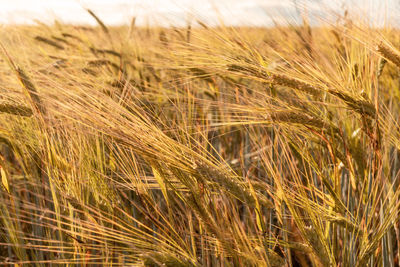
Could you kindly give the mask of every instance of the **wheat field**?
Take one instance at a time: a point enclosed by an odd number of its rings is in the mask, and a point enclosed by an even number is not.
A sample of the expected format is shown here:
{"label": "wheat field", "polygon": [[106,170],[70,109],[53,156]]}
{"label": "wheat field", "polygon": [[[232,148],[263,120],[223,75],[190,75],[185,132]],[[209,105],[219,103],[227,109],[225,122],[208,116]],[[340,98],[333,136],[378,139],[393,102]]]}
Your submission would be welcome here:
{"label": "wheat field", "polygon": [[399,124],[400,92],[400,31],[390,27],[375,28],[342,16],[334,23],[311,27],[305,18],[301,25],[276,25],[271,28],[211,26],[199,21],[185,28],[138,27],[133,20],[130,26],[109,27],[89,10],[98,23],[97,27],[72,26],[56,22],[52,25],[5,26],[0,29],[0,172],[1,176],[0,209],[0,260],[2,265],[25,266],[351,266],[400,266],[400,209],[399,170],[400,128]]}

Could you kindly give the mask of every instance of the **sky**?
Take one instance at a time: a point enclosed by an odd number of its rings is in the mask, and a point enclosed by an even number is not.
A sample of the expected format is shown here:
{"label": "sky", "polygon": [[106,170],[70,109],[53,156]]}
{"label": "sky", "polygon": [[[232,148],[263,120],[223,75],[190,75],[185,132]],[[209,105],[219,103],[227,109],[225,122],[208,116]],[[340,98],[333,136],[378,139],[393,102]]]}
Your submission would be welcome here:
{"label": "sky", "polygon": [[111,25],[129,24],[132,18],[136,16],[136,23],[144,25],[149,24],[157,24],[179,26],[184,26],[189,22],[198,19],[208,23],[221,23],[233,25],[272,26],[273,20],[278,22],[282,20],[296,21],[300,10],[306,10],[311,17],[316,17],[315,21],[334,20],[333,11],[342,14],[345,8],[354,10],[364,18],[368,18],[376,24],[381,24],[385,22],[385,18],[394,22],[396,17],[400,10],[400,0],[0,0],[0,24],[16,24],[33,23],[37,20],[46,23],[52,23],[56,17],[61,22],[77,24],[86,24],[93,25],[97,23],[84,9],[89,8],[95,12],[106,24]]}

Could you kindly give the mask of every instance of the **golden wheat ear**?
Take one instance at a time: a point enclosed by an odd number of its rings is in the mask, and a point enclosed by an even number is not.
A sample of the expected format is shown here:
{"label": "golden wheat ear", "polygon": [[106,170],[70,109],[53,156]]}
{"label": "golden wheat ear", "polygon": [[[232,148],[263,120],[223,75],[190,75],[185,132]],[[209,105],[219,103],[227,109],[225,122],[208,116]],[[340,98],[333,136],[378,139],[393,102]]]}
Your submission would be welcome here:
{"label": "golden wheat ear", "polygon": [[379,43],[377,47],[377,51],[384,57],[388,60],[393,63],[398,67],[400,68],[400,56],[398,52],[393,49],[393,48],[382,42],[380,43]]}
{"label": "golden wheat ear", "polygon": [[31,109],[28,107],[20,105],[17,105],[13,103],[7,102],[0,102],[0,112],[15,115],[24,116],[28,117],[32,116],[33,113]]}

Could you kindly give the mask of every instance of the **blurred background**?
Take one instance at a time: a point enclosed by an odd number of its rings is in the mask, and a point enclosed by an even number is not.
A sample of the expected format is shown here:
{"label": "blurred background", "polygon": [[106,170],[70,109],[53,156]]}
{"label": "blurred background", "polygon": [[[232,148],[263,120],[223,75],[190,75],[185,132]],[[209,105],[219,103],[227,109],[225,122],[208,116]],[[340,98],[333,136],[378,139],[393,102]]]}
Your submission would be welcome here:
{"label": "blurred background", "polygon": [[96,23],[84,8],[90,8],[108,25],[130,24],[132,17],[136,17],[136,24],[141,25],[184,26],[195,18],[210,24],[216,24],[223,23],[227,25],[263,26],[268,26],[285,21],[295,22],[300,19],[300,10],[306,10],[312,23],[320,23],[321,19],[331,22],[336,18],[336,14],[343,15],[344,11],[350,9],[364,19],[368,19],[371,23],[381,26],[388,22],[396,24],[396,16],[399,12],[400,1],[394,0],[329,0],[207,0],[97,0],[0,0],[0,24],[30,24],[40,21],[46,23],[52,23],[56,19],[65,23],[95,25]]}

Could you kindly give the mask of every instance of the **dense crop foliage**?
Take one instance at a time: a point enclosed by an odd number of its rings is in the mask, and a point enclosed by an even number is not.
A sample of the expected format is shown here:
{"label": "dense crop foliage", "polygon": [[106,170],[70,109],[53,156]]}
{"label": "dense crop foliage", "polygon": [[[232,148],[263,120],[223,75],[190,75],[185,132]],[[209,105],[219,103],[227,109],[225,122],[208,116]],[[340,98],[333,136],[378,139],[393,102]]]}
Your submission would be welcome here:
{"label": "dense crop foliage", "polygon": [[0,254],[2,262],[42,266],[53,264],[115,266],[143,265],[150,266],[394,266],[399,264],[400,243],[399,156],[400,41],[396,30],[368,28],[344,18],[333,24],[313,28],[307,25],[265,28],[209,28],[201,22],[187,28],[155,28],[131,27],[109,28],[97,17],[100,27],[92,28],[65,25],[13,26],[1,28],[2,59],[0,63],[0,160],[2,189],[0,195]]}

